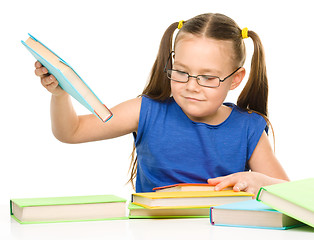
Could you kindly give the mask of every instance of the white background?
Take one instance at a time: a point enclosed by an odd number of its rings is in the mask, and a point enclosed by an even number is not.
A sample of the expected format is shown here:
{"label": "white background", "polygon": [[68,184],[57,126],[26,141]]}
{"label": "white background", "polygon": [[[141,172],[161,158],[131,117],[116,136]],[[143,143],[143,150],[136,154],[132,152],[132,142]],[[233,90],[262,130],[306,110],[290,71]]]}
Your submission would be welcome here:
{"label": "white background", "polygon": [[[114,194],[130,199],[131,185],[126,185],[133,139],[131,135],[105,141],[72,145],[62,143],[55,139],[51,132],[49,110],[50,94],[41,85],[38,78],[34,74],[34,59],[19,41],[28,39],[28,32],[36,37],[68,62],[90,86],[98,96],[110,108],[121,102],[139,95],[143,89],[156,56],[162,34],[171,23],[181,20],[186,20],[196,15],[207,12],[221,12],[231,17],[242,27],[247,27],[260,35],[265,48],[270,90],[269,95],[269,116],[275,130],[276,142],[276,154],[292,181],[313,176],[313,136],[314,132],[312,106],[314,80],[313,73],[313,28],[314,19],[311,1],[196,1],[187,0],[175,1],[164,0],[148,1],[112,1],[82,0],[70,1],[62,0],[46,1],[34,0],[22,1],[13,0],[0,2],[0,17],[1,27],[0,50],[1,91],[0,98],[1,109],[0,126],[1,141],[0,148],[0,204],[7,204],[10,198],[105,194]],[[248,71],[252,52],[252,43],[250,39],[245,39],[248,52],[246,67]],[[89,114],[87,110],[73,101],[78,114]],[[235,102],[240,90],[231,92],[227,100]]]}

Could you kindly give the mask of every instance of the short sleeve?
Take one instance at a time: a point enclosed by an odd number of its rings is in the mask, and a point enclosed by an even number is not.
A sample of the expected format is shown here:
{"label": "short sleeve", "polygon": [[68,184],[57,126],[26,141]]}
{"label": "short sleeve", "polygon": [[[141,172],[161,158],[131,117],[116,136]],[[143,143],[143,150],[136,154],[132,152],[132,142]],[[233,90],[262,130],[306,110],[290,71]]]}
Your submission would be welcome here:
{"label": "short sleeve", "polygon": [[249,160],[255,149],[260,139],[263,132],[266,131],[267,134],[268,128],[266,121],[263,116],[260,115],[256,113],[252,113],[249,115],[252,115],[249,122],[248,131],[248,148],[247,159]]}

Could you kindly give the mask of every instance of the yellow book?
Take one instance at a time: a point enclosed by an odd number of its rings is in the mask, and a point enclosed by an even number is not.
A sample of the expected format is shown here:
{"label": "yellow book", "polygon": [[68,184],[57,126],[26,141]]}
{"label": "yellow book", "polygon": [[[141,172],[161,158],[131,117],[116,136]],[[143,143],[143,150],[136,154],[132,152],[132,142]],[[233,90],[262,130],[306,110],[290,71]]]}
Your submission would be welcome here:
{"label": "yellow book", "polygon": [[132,194],[132,202],[137,205],[142,206],[146,208],[154,209],[161,208],[159,209],[175,208],[208,207],[220,205],[230,203],[249,200],[252,199],[253,194],[241,191],[239,192],[235,192],[231,190],[227,190],[223,191],[192,191],[170,192],[156,192],[136,193]]}

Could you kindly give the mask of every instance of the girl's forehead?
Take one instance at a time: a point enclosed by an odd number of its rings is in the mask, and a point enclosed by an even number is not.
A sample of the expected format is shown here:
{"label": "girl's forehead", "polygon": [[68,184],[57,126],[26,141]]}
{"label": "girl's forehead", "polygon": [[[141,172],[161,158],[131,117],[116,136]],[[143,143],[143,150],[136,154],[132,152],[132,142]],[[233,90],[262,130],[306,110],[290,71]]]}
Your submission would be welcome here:
{"label": "girl's forehead", "polygon": [[206,66],[211,66],[219,69],[223,67],[224,68],[229,65],[232,69],[233,57],[233,53],[232,42],[224,40],[219,40],[202,36],[197,36],[190,34],[185,34],[176,41],[174,48],[175,54],[175,62],[179,62],[186,65],[191,65],[192,68],[193,65]]}

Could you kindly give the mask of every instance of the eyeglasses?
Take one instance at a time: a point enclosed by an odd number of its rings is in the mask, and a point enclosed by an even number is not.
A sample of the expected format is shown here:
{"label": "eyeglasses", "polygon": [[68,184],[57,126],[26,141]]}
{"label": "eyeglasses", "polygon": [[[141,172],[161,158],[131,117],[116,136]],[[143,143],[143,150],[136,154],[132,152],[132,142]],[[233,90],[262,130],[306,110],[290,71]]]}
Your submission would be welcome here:
{"label": "eyeglasses", "polygon": [[200,75],[194,76],[190,75],[187,73],[182,71],[171,69],[167,69],[168,62],[169,62],[171,57],[174,52],[173,50],[170,54],[166,64],[164,70],[166,73],[168,78],[173,81],[177,82],[186,83],[188,82],[190,78],[195,78],[197,82],[200,86],[211,88],[216,88],[220,86],[220,82],[223,82],[230,77],[240,69],[242,67],[239,67],[233,72],[223,79],[220,79],[220,78],[216,76],[206,75]]}

